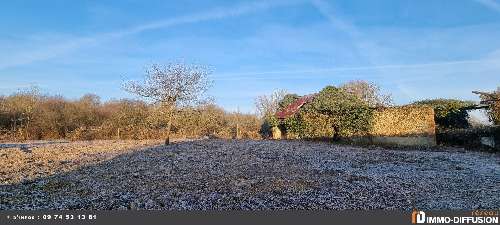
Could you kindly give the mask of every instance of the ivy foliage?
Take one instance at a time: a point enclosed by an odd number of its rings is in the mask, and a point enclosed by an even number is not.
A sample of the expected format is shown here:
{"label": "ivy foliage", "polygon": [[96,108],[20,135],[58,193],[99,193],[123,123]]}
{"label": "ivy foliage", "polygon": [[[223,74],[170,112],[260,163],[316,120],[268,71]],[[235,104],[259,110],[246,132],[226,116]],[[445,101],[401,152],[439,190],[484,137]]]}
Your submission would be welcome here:
{"label": "ivy foliage", "polygon": [[443,129],[452,128],[468,128],[469,126],[468,118],[469,118],[467,111],[463,108],[474,105],[474,102],[469,101],[465,101],[454,99],[432,99],[430,100],[425,100],[419,101],[412,103],[415,105],[427,105],[433,107],[435,114],[435,121],[439,128]]}
{"label": "ivy foliage", "polygon": [[300,98],[301,97],[296,94],[286,94],[283,99],[279,102],[279,110],[281,110],[285,108]]}
{"label": "ivy foliage", "polygon": [[332,86],[327,86],[316,95],[313,101],[303,106],[295,115],[288,118],[283,121],[284,126],[288,134],[292,133],[301,138],[349,137],[349,136],[366,134],[370,129],[373,116],[373,111],[366,102],[354,95],[339,88]]}

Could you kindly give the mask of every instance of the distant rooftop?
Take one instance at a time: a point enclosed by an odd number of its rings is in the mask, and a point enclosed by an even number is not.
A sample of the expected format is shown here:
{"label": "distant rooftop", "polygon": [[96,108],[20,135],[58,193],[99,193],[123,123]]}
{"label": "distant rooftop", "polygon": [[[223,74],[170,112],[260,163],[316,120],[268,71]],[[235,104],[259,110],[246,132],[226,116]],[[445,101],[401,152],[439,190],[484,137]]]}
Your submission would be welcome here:
{"label": "distant rooftop", "polygon": [[289,105],[285,108],[283,110],[279,111],[275,114],[278,119],[284,119],[295,114],[303,105],[312,101],[316,95],[317,94],[309,94],[311,95],[306,95],[301,97],[294,102]]}

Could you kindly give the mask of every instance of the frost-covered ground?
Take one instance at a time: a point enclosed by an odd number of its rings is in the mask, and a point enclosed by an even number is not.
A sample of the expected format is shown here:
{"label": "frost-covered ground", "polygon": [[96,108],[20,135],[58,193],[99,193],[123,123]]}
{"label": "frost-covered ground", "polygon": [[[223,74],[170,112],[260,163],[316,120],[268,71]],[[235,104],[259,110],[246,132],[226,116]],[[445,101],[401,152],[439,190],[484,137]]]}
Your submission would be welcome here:
{"label": "frost-covered ground", "polygon": [[34,147],[31,154],[14,149],[0,149],[0,209],[248,209],[410,209],[414,207],[421,209],[500,209],[500,157],[498,153],[468,152],[450,148],[435,150],[388,150],[380,148],[367,148],[339,145],[323,142],[286,141],[216,140],[200,140],[177,143],[169,146],[158,145],[162,141],[102,141],[53,144]]}

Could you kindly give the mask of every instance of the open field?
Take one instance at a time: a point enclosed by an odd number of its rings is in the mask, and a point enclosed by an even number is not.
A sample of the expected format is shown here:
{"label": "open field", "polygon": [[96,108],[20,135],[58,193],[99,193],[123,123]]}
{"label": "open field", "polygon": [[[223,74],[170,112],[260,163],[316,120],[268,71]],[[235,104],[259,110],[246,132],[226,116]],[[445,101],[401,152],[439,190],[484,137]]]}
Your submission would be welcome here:
{"label": "open field", "polygon": [[486,209],[500,208],[500,158],[498,153],[468,152],[450,148],[435,150],[393,150],[347,146],[323,142],[286,141],[216,140],[183,141],[169,146],[160,146],[161,141],[101,141],[64,143],[35,146],[30,154],[14,149],[0,149],[0,209],[190,209],[410,209],[414,207],[422,209]]}

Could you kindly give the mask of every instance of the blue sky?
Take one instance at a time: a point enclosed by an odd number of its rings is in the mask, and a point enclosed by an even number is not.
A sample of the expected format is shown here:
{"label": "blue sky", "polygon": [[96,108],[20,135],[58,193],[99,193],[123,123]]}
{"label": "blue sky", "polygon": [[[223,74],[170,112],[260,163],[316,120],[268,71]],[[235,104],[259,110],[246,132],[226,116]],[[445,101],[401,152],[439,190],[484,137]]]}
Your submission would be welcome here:
{"label": "blue sky", "polygon": [[63,95],[69,98],[76,98],[86,93],[96,93],[105,100],[134,97],[119,89],[122,80],[140,78],[147,64],[168,62],[180,59],[190,62],[208,65],[214,69],[212,76],[215,84],[210,93],[220,105],[229,110],[254,111],[254,97],[281,89],[300,94],[316,92],[326,85],[337,85],[350,80],[362,79],[378,83],[385,92],[391,92],[396,103],[403,104],[421,99],[442,97],[478,100],[471,90],[493,90],[500,85],[500,0],[403,0],[371,1],[360,0],[330,1],[193,1],[70,1],[4,1],[0,3],[0,94],[9,94],[21,88],[37,84],[45,93]]}

